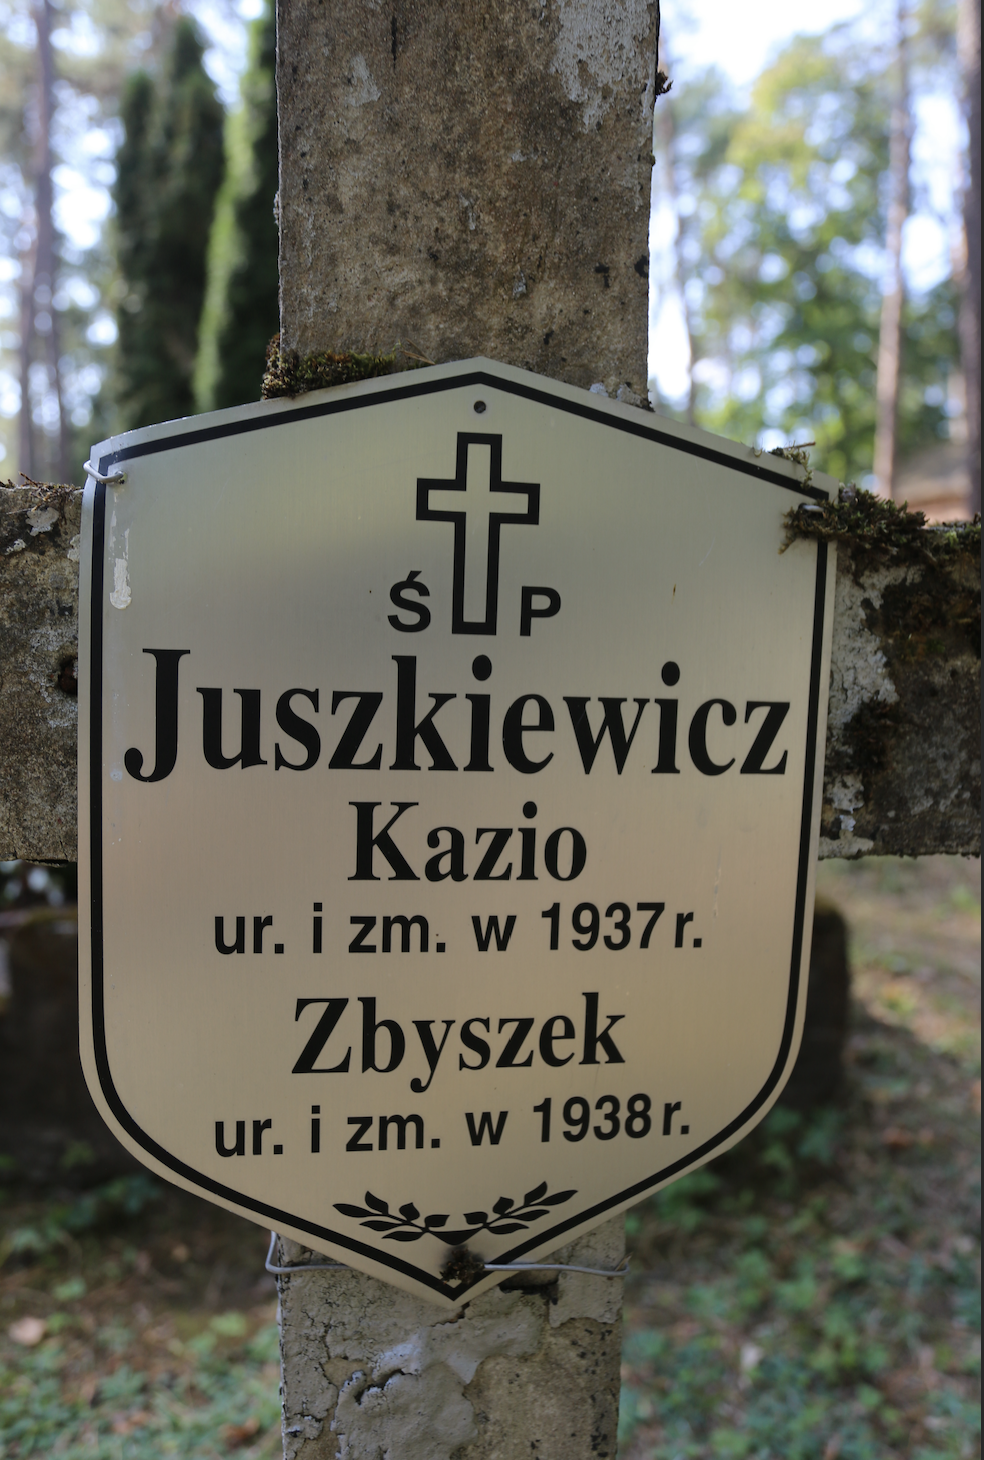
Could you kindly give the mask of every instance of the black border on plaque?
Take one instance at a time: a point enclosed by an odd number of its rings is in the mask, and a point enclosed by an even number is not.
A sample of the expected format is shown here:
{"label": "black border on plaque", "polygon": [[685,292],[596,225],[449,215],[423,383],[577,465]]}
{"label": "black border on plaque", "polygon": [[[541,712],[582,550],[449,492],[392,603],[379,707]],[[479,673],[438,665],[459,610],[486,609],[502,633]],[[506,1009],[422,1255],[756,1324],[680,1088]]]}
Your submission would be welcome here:
{"label": "black border on plaque", "polygon": [[[119,1126],[154,1159],[203,1192],[208,1192],[275,1227],[283,1225],[309,1233],[315,1243],[324,1242],[399,1272],[451,1301],[458,1300],[485,1277],[448,1283],[396,1255],[249,1197],[198,1172],[166,1150],[142,1129],[125,1108],[113,1082],[106,1045],[103,953],[102,784],[102,696],[106,486],[97,483],[94,492],[90,626],[90,748],[89,752],[92,1012],[95,1061],[102,1093]],[[680,439],[656,426],[607,415],[593,406],[553,395],[549,390],[502,378],[479,369],[434,381],[411,380],[403,385],[273,413],[181,432],[109,453],[98,462],[100,474],[137,457],[261,429],[268,429],[384,403],[470,387],[486,387],[531,400],[680,451],[818,501],[829,499],[823,488],[794,482],[757,460],[744,462],[712,447]],[[503,1264],[520,1261],[527,1252],[628,1201],[642,1198],[648,1191],[712,1153],[753,1116],[771,1095],[786,1065],[792,1041],[799,990],[812,836],[812,806],[817,754],[817,729],[824,622],[827,544],[818,541],[802,803],[789,986],[782,1034],[773,1068],[755,1098],[723,1128],[688,1155],[601,1201],[522,1240],[496,1259]]]}

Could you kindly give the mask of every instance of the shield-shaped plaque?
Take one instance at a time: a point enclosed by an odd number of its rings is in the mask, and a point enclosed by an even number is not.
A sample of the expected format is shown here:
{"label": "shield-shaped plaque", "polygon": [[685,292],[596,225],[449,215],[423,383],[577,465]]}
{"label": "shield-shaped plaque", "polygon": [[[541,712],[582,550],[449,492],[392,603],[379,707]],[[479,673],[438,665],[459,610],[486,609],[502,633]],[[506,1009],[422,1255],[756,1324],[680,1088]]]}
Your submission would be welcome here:
{"label": "shield-shaped plaque", "polygon": [[533,1261],[737,1142],[774,1103],[796,1055],[805,997],[829,656],[833,561],[823,545],[799,540],[783,552],[787,511],[826,498],[832,486],[792,463],[518,370],[479,359],[140,430],[97,446],[86,499],[83,582],[80,850],[91,927],[83,945],[82,1044],[87,1077],[104,1116],[125,1145],[160,1175],[334,1258],[448,1305],[502,1278],[482,1265]]}

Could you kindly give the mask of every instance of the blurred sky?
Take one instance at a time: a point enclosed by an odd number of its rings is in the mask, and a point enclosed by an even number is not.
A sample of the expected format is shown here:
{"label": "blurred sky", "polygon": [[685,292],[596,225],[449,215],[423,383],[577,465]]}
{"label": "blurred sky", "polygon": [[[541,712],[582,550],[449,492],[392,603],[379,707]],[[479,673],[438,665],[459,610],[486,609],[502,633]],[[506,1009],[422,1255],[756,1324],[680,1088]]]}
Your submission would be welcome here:
{"label": "blurred sky", "polygon": [[794,34],[826,29],[837,22],[853,20],[873,7],[858,0],[824,0],[809,14],[787,0],[662,0],[662,26],[670,61],[677,75],[715,65],[737,85],[746,87]]}

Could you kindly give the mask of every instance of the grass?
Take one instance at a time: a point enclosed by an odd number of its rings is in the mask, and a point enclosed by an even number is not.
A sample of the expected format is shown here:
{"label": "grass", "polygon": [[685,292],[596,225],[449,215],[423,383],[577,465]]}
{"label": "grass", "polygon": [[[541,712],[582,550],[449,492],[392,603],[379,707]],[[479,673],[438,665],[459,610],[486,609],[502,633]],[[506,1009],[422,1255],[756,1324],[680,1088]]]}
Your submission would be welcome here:
{"label": "grass", "polygon": [[[821,890],[844,910],[852,929],[855,1003],[845,1093],[838,1104],[805,1117],[779,1107],[743,1145],[632,1211],[628,1220],[635,1263],[627,1285],[620,1460],[925,1460],[979,1455],[979,868],[957,859],[936,858],[917,863],[883,860],[821,867]],[[0,1221],[0,1455],[3,1460],[214,1460],[231,1455],[262,1460],[280,1455],[277,1342],[274,1281],[263,1271],[265,1232],[143,1174],[127,1177],[82,1195],[20,1200],[10,1171]]]}

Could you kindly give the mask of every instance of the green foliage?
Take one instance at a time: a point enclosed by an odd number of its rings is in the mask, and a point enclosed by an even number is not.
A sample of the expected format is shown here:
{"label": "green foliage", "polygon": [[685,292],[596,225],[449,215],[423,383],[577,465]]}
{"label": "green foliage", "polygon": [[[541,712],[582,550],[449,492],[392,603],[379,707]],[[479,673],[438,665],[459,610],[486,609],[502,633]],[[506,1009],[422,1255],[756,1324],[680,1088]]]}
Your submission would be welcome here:
{"label": "green foliage", "polygon": [[[265,1301],[253,1307],[262,1249],[249,1225],[221,1215],[223,1238],[215,1248],[216,1213],[142,1173],[109,1182],[71,1203],[53,1195],[21,1204],[14,1193],[5,1205],[6,1241],[0,1240],[0,1281],[5,1318],[0,1327],[0,1457],[4,1460],[44,1460],[53,1455],[73,1460],[216,1460],[232,1451],[248,1460],[273,1460],[281,1454],[278,1391],[279,1333],[273,1318],[272,1282]],[[227,1278],[224,1306],[210,1312],[203,1290],[216,1273]],[[13,1319],[30,1313],[40,1332],[19,1339]],[[197,1254],[174,1244],[176,1234],[188,1238]],[[151,1323],[149,1311],[133,1300],[140,1294],[155,1312]]]}
{"label": "green foliage", "polygon": [[274,5],[268,0],[263,15],[251,25],[249,63],[241,84],[242,106],[228,118],[226,133],[227,175],[218,200],[209,248],[208,283],[194,387],[199,410],[208,410],[237,404],[260,397],[267,344],[279,327],[278,229],[273,211],[278,185],[278,140],[275,75],[276,29]]}
{"label": "green foliage", "polygon": [[[708,1165],[694,1171],[660,1191],[649,1204],[657,1222],[670,1224],[683,1232],[696,1233],[713,1214],[725,1211],[737,1214],[751,1213],[760,1190],[788,1197],[798,1196],[821,1173],[836,1166],[842,1138],[843,1113],[835,1107],[823,1107],[806,1113],[779,1105],[740,1143]],[[758,1218],[750,1214],[744,1219],[749,1236],[756,1235]]]}
{"label": "green foliage", "polygon": [[116,203],[118,260],[124,291],[117,317],[119,332],[114,399],[120,429],[129,429],[194,412],[192,380],[205,287],[205,259],[216,194],[222,179],[222,109],[202,64],[203,46],[195,22],[183,17],[175,21],[160,78],[139,72],[129,78],[120,106],[125,136],[117,157]]}
{"label": "green foliage", "polygon": [[[842,25],[819,37],[797,37],[759,79],[746,110],[730,104],[723,81],[712,73],[671,97],[675,122],[673,166],[681,213],[678,250],[694,355],[698,423],[735,439],[758,441],[770,430],[794,441],[816,441],[815,464],[844,480],[871,471],[891,89],[889,62]],[[954,287],[949,281],[923,297],[909,299],[905,310],[898,448],[904,456],[946,434],[946,380],[957,354]]]}
{"label": "green foliage", "polygon": [[35,83],[34,37],[21,7],[7,0],[0,8],[0,72],[4,78],[4,84],[0,91],[0,152],[6,172],[12,164],[25,171],[30,165],[30,140],[27,129],[27,104]]}
{"label": "green foliage", "polygon": [[[257,1372],[258,1366],[271,1367],[277,1352],[277,1326],[269,1323],[242,1347],[197,1349],[194,1373],[177,1377],[169,1384],[149,1387],[147,1375],[124,1364],[100,1378],[96,1396],[87,1397],[62,1382],[69,1355],[60,1335],[46,1340],[40,1347],[0,1357],[0,1455],[35,1460],[56,1454],[64,1460],[154,1460],[165,1456],[180,1460],[203,1460],[237,1450],[245,1456],[272,1458],[280,1453],[276,1375]],[[246,1320],[238,1313],[239,1333],[246,1332]]]}
{"label": "green foliage", "polygon": [[[639,1206],[629,1216],[633,1262],[626,1290],[619,1456],[624,1460],[716,1460],[720,1457],[814,1460],[968,1460],[979,1453],[979,1121],[971,1111],[978,1061],[943,1049],[938,1026],[944,1014],[977,1036],[979,931],[972,918],[979,872],[969,859],[873,860],[822,865],[819,889],[836,898],[851,925],[854,1004],[844,1083],[837,1105],[806,1114],[778,1105],[752,1133],[724,1155]],[[883,958],[905,948],[910,974],[883,971]],[[889,1025],[883,1013],[901,992],[908,1010]]]}
{"label": "green foliage", "polygon": [[[658,1425],[658,1441],[626,1452],[652,1460],[686,1457],[777,1456],[821,1460],[832,1452],[862,1460],[889,1460],[906,1437],[906,1423],[891,1402],[894,1368],[916,1351],[947,1361],[932,1326],[949,1311],[957,1333],[979,1325],[979,1285],[972,1261],[911,1250],[894,1238],[898,1202],[870,1203],[864,1217],[849,1217],[829,1180],[845,1156],[844,1110],[827,1108],[807,1117],[780,1106],[735,1150],[658,1194],[637,1213],[634,1240],[644,1240],[647,1226],[681,1243],[666,1271],[675,1275],[678,1261],[689,1250],[700,1278],[678,1284],[678,1324],[631,1325],[625,1341],[619,1440],[623,1447],[651,1422]],[[918,1452],[926,1456],[965,1456],[980,1419],[956,1388],[939,1389],[930,1400],[930,1427],[940,1415],[939,1446]]]}
{"label": "green foliage", "polygon": [[105,1227],[123,1219],[135,1217],[159,1198],[160,1184],[148,1173],[141,1172],[128,1176],[119,1177],[83,1193],[68,1201],[54,1201],[46,1205],[32,1222],[7,1230],[0,1239],[0,1265],[9,1259],[31,1260],[70,1246],[79,1235]]}
{"label": "green foliage", "polygon": [[[67,217],[66,204],[79,198],[79,186],[105,195],[112,162],[108,154],[125,77],[138,65],[155,65],[169,27],[162,22],[165,10],[148,0],[73,0],[70,5],[55,2],[52,13],[52,45],[56,80],[52,129],[56,217]],[[32,476],[58,479],[63,475],[81,485],[81,467],[93,442],[114,428],[105,387],[114,349],[109,317],[116,268],[106,233],[90,246],[91,232],[81,217],[68,236],[57,235],[55,296],[49,301],[45,289],[36,301],[36,317],[50,312],[57,326],[62,387],[68,431],[67,470],[62,474],[56,418],[43,405],[41,383],[36,379],[32,388],[36,460]],[[0,254],[8,265],[0,274],[0,306],[9,324],[0,337],[0,370],[14,378],[19,376],[18,345],[21,283],[15,263],[24,245],[23,227],[31,228],[31,201],[37,181],[37,62],[32,0],[0,0],[0,192]],[[15,394],[8,389],[0,407],[0,457],[4,455],[4,473],[14,476],[31,465],[18,459]]]}

